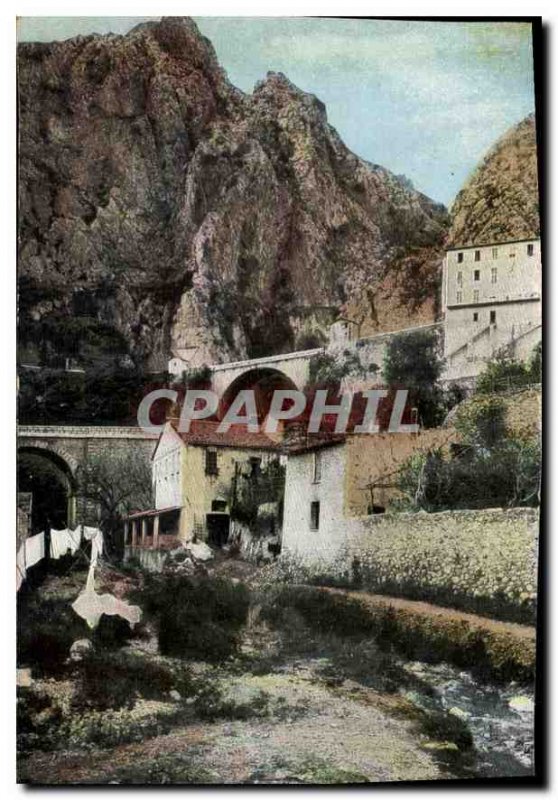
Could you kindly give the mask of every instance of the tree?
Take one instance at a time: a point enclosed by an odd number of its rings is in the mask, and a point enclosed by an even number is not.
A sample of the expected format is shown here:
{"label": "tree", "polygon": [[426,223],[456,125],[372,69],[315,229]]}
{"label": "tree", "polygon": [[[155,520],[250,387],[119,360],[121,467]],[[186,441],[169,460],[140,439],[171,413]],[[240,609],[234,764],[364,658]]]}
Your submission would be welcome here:
{"label": "tree", "polygon": [[542,341],[537,344],[533,350],[529,364],[530,383],[541,383],[542,379]]}
{"label": "tree", "polygon": [[306,388],[317,387],[327,388],[338,391],[344,378],[354,376],[365,377],[369,374],[375,374],[378,370],[377,365],[371,364],[367,366],[363,366],[358,352],[346,348],[341,354],[335,355],[325,352],[312,356],[309,363],[309,380]]}
{"label": "tree", "polygon": [[442,421],[445,411],[444,397],[439,382],[444,363],[440,355],[439,334],[434,330],[419,330],[401,335],[392,338],[387,346],[383,366],[383,376],[390,388],[400,388],[409,390],[409,401],[418,408],[420,419],[426,427],[434,426]]}
{"label": "tree", "polygon": [[540,350],[538,360],[535,351],[529,366],[510,355],[509,348],[501,348],[487,364],[485,368],[478,378],[476,389],[478,393],[487,394],[501,392],[516,388],[520,388],[529,384],[540,382]]}
{"label": "tree", "polygon": [[109,452],[89,457],[77,470],[78,492],[80,496],[96,505],[100,515],[100,526],[103,532],[108,554],[117,558],[121,556],[122,543],[119,535],[122,529],[123,517],[136,510],[152,508],[152,490],[151,471],[149,463],[142,456],[120,452]]}
{"label": "tree", "polygon": [[504,416],[505,408],[501,398],[487,397],[463,409],[456,416],[455,426],[461,435],[461,442],[449,456],[440,449],[424,454],[416,454],[402,465],[397,482],[403,498],[396,505],[404,509],[435,511],[453,509],[482,508],[504,506],[538,506],[541,470],[540,443],[537,437],[528,438],[510,434],[505,425]]}

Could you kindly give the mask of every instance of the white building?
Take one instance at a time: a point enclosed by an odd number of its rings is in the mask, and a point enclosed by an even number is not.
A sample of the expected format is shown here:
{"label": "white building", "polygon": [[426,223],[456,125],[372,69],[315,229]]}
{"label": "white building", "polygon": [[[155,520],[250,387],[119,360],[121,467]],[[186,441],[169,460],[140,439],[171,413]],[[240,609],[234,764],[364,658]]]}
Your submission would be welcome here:
{"label": "white building", "polygon": [[282,541],[282,552],[288,555],[300,557],[304,560],[311,558],[317,551],[328,550],[334,542],[343,541],[344,531],[342,523],[344,515],[344,484],[346,451],[343,440],[311,443],[289,448],[286,472]]}
{"label": "white building", "polygon": [[449,380],[474,377],[482,371],[487,360],[503,347],[509,347],[511,355],[520,360],[527,360],[541,337],[542,310],[541,301],[542,270],[540,240],[533,239],[449,249],[446,254],[443,275],[443,309],[445,321],[444,356],[446,360],[445,378]]}

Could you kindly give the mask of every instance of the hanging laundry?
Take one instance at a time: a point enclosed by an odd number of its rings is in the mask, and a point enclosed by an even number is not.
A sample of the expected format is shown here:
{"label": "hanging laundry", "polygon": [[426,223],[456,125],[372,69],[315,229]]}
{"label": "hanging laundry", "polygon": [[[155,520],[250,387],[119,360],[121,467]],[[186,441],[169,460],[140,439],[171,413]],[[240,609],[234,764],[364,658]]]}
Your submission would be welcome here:
{"label": "hanging laundry", "polygon": [[75,531],[68,529],[59,530],[51,529],[50,536],[51,541],[50,548],[50,554],[52,559],[57,559],[65,555],[69,549],[74,556],[79,547],[81,539],[81,532],[78,526]]}
{"label": "hanging laundry", "polygon": [[22,584],[26,577],[25,547],[25,542],[23,542],[20,547],[17,553],[16,558],[16,589],[18,592]]}
{"label": "hanging laundry", "polygon": [[141,620],[141,609],[117,598],[110,594],[97,594],[94,585],[95,566],[92,560],[89,570],[85,588],[78,596],[72,607],[77,614],[85,620],[91,629],[97,626],[102,615],[117,615],[127,620],[132,628]]}
{"label": "hanging laundry", "polygon": [[45,557],[45,538],[44,531],[34,536],[27,538],[25,542],[25,564],[27,570]]}
{"label": "hanging laundry", "polygon": [[91,563],[95,566],[97,565],[98,557],[102,555],[103,551],[103,534],[98,528],[83,526],[83,536],[85,540],[90,540],[92,545],[91,556]]}
{"label": "hanging laundry", "polygon": [[79,525],[74,531],[68,529],[68,537],[70,541],[70,550],[72,555],[75,555],[80,546],[81,542],[81,531]]}

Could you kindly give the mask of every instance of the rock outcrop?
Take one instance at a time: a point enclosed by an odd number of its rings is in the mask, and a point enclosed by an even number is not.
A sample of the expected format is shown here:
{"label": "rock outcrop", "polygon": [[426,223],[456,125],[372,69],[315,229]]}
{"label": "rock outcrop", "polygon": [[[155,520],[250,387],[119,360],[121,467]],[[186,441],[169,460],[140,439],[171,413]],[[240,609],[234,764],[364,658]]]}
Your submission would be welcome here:
{"label": "rock outcrop", "polygon": [[448,223],[445,209],[413,189],[409,182],[351,153],[328,122],[325,107],[317,98],[298,89],[282,74],[269,73],[247,96],[230,84],[211,46],[189,18],[170,18],[136,27],[126,35],[87,36],[56,43],[19,44],[20,182],[20,270],[22,332],[78,315],[112,326],[124,339],[135,362],[162,368],[172,350],[184,350],[198,363],[284,352],[322,339],[329,323],[339,314],[358,319],[362,335],[432,320],[436,313],[440,268]]}
{"label": "rock outcrop", "polygon": [[454,201],[451,212],[450,246],[464,246],[533,238],[540,236],[537,158],[535,116],[530,115],[506,133],[488,153]]}

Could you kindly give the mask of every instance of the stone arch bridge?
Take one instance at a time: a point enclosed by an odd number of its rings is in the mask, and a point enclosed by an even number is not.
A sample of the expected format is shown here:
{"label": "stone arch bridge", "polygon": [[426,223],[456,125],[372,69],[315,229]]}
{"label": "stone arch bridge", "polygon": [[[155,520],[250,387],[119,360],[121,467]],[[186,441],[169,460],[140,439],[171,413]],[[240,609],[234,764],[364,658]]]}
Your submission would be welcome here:
{"label": "stone arch bridge", "polygon": [[[363,366],[381,365],[388,345],[394,337],[420,331],[436,331],[443,336],[443,322],[439,321],[409,328],[377,334],[357,339],[342,338],[337,341],[333,341],[326,347],[234,362],[210,365],[211,381],[211,389],[225,401],[235,396],[240,389],[253,387],[259,382],[282,381],[284,387],[303,390],[308,382],[311,363],[312,359],[322,353],[328,353],[334,356],[351,351],[358,354]],[[179,376],[188,366],[187,362],[176,359],[169,361],[169,372]],[[375,379],[376,384],[382,380],[379,370]]]}
{"label": "stone arch bridge", "polygon": [[320,348],[311,350],[300,351],[279,355],[214,365],[210,366],[211,374],[211,389],[222,399],[223,407],[227,406],[240,390],[257,386],[269,389],[278,388],[286,388],[302,390],[308,382],[311,359],[324,351]]}
{"label": "stone arch bridge", "polygon": [[148,462],[153,452],[157,439],[156,435],[146,433],[138,427],[21,425],[17,431],[18,466],[27,457],[51,470],[56,480],[63,486],[67,496],[67,524],[72,528],[76,522],[77,506],[77,488],[76,473],[79,465],[86,462],[90,457],[107,453],[129,453],[130,458],[143,458]]}

